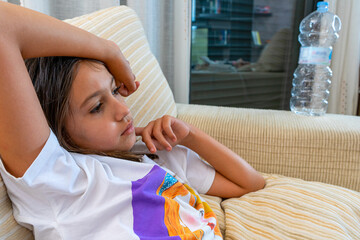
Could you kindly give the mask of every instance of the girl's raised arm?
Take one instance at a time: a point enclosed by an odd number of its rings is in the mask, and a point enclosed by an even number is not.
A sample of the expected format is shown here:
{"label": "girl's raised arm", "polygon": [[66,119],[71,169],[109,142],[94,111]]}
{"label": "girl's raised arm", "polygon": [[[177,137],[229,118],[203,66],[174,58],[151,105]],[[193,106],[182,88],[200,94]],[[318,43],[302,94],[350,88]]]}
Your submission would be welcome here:
{"label": "girl's raised arm", "polygon": [[138,85],[134,81],[134,76],[126,60],[116,44],[98,37],[54,18],[22,7],[0,1],[0,155],[7,170],[16,177],[22,176],[38,155],[49,136],[49,128],[26,68],[23,59],[44,56],[73,56],[96,59],[104,62],[110,70],[118,84],[122,81],[126,87],[123,94],[128,95],[135,91]]}

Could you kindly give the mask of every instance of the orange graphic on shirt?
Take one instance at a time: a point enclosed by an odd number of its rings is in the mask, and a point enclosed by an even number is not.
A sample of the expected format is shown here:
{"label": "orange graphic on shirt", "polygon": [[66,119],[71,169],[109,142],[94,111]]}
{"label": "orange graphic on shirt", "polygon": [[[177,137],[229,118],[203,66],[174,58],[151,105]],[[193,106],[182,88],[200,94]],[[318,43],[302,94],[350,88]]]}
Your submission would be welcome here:
{"label": "orange graphic on shirt", "polygon": [[[164,211],[165,210],[164,222],[168,230],[169,236],[178,236],[183,240],[202,239],[205,232],[203,231],[213,231],[215,235],[220,237],[222,236],[214,213],[206,202],[202,202],[199,196],[188,185],[177,182],[164,190],[163,186],[165,182],[165,178],[163,182],[157,190],[157,194],[163,196],[165,199]],[[186,203],[188,204],[180,204],[179,202]]]}

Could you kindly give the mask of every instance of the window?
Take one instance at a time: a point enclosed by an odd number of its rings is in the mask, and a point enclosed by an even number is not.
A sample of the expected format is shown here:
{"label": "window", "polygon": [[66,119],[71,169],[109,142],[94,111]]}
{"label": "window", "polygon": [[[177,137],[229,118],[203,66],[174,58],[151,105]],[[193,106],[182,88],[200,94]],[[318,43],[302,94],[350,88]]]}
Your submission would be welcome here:
{"label": "window", "polygon": [[192,27],[191,65],[190,84],[190,103],[223,106],[270,109],[289,109],[289,101],[292,82],[292,75],[297,65],[299,46],[297,39],[299,24],[303,17],[315,10],[316,1],[290,0],[193,0]]}

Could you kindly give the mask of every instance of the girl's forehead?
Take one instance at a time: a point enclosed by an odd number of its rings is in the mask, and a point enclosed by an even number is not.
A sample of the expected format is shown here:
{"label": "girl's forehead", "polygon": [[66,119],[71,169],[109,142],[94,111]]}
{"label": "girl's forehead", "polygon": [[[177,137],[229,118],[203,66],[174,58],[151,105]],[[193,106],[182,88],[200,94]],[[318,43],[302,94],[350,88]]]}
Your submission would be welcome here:
{"label": "girl's forehead", "polygon": [[96,93],[96,92],[105,90],[111,88],[112,82],[112,75],[108,71],[105,66],[101,64],[97,64],[96,69],[93,64],[94,63],[88,64],[85,62],[81,62],[78,67],[78,70],[71,88],[70,99],[70,104],[75,104],[79,106],[90,96]]}
{"label": "girl's forehead", "polygon": [[73,84],[75,86],[86,84],[87,85],[102,85],[105,80],[113,78],[112,77],[111,75],[108,71],[106,67],[102,64],[97,62],[89,61],[83,61],[79,63],[76,75],[75,76]]}

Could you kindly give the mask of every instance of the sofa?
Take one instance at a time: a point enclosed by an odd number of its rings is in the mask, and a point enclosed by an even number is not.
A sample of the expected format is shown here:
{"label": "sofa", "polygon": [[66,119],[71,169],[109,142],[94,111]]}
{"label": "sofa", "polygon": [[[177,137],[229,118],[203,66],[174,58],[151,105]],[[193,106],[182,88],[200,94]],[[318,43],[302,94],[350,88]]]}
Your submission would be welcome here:
{"label": "sofa", "polygon": [[[172,93],[155,57],[151,52],[141,23],[133,10],[125,6],[119,6],[102,10],[65,21],[103,37],[112,40],[118,44],[127,58],[141,86],[139,90],[126,99],[135,119],[135,125],[143,126],[149,121],[165,114],[175,116],[198,127],[239,154],[266,178],[266,186],[261,190],[247,194],[239,198],[222,199],[218,197],[202,195],[216,213],[224,239],[360,239],[360,117],[328,114],[322,117],[311,117],[299,116],[287,111],[207,106],[175,103]],[[5,185],[0,180],[0,239],[33,239],[32,232],[16,223],[12,214],[12,205],[7,195]]]}

